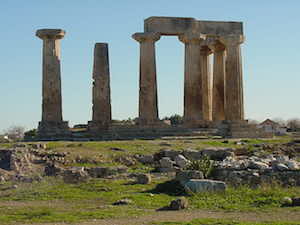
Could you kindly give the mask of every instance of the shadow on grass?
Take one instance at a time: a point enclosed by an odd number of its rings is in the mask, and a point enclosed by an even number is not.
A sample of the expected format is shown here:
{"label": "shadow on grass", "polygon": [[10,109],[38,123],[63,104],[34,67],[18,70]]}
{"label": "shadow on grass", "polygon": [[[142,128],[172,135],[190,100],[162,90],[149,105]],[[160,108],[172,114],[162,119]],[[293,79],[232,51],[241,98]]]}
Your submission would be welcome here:
{"label": "shadow on grass", "polygon": [[157,184],[153,189],[145,191],[147,193],[158,194],[162,194],[160,193],[166,194],[170,196],[185,196],[187,195],[184,189],[181,184],[177,181],[171,180],[167,181],[166,182]]}

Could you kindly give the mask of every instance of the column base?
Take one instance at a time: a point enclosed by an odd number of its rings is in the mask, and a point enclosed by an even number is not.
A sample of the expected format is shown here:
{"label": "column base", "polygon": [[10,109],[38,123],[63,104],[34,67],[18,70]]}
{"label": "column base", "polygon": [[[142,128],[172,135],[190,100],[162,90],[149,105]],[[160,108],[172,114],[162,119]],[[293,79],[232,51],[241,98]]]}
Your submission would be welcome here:
{"label": "column base", "polygon": [[110,123],[101,121],[88,121],[87,131],[88,129],[88,131],[93,133],[101,131],[105,131],[109,129],[110,125]]}
{"label": "column base", "polygon": [[71,134],[71,132],[68,125],[68,121],[58,121],[60,122],[54,121],[40,121],[38,127],[38,131],[37,131],[39,139],[44,137],[47,138],[53,138],[70,136]]}

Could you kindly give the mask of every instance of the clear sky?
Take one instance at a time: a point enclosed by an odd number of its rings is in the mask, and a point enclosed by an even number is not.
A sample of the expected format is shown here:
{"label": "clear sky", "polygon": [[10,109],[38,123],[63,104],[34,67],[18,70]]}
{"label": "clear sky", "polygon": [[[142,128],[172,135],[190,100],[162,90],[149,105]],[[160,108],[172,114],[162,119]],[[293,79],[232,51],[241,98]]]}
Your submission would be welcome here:
{"label": "clear sky", "polygon": [[[246,40],[242,47],[243,59],[246,118],[261,120],[270,117],[280,117],[286,119],[300,116],[299,92],[300,74],[300,1],[296,0],[226,0],[190,0],[186,1],[178,0],[78,0],[1,0],[0,7],[1,34],[0,51],[0,131],[12,125],[22,125],[28,129],[36,127],[41,117],[41,81],[42,77],[41,56],[42,41],[35,37],[35,30],[42,28],[58,28],[65,29],[67,33],[61,44],[62,68],[63,117],[71,124],[84,123],[91,119],[91,94],[93,50],[95,42],[109,42],[109,48],[113,118],[120,119],[136,117],[138,112],[138,84],[139,44],[130,37],[134,32],[143,32],[143,20],[151,16],[166,16],[193,17],[200,20],[243,21]],[[164,37],[156,43],[159,113],[161,117],[183,112],[183,44],[174,37]]]}

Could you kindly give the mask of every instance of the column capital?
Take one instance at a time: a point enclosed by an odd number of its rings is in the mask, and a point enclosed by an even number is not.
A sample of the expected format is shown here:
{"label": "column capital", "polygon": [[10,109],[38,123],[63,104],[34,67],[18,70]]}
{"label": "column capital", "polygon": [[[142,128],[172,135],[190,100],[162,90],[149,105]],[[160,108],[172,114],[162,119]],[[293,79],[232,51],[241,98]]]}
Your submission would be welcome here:
{"label": "column capital", "polygon": [[239,45],[243,43],[245,39],[245,36],[241,35],[230,35],[226,36],[222,36],[219,38],[220,42],[224,44],[226,46],[235,46]]}
{"label": "column capital", "polygon": [[200,33],[188,32],[183,34],[182,34],[178,37],[181,42],[186,43],[192,43],[199,44],[206,39],[206,35]]}
{"label": "column capital", "polygon": [[200,49],[201,56],[202,55],[206,55],[207,56],[213,53],[210,47],[206,45],[202,45]]}
{"label": "column capital", "polygon": [[141,43],[141,42],[150,41],[155,42],[159,40],[160,38],[160,34],[156,32],[146,32],[142,33],[136,33],[132,35],[132,38]]}
{"label": "column capital", "polygon": [[39,37],[39,38],[44,40],[45,39],[60,39],[64,38],[66,32],[64,30],[60,29],[40,29],[36,31],[36,36]]}
{"label": "column capital", "polygon": [[223,43],[221,43],[218,39],[214,39],[209,45],[209,48],[214,52],[221,52],[225,50],[225,47]]}

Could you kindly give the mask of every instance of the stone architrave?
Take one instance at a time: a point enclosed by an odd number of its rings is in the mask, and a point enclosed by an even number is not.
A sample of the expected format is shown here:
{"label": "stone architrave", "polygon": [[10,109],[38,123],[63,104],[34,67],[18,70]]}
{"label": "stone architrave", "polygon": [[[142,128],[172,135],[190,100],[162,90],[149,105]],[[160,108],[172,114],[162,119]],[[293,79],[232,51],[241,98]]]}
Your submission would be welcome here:
{"label": "stone architrave", "polygon": [[96,43],[94,49],[94,53],[93,76],[93,93],[92,121],[89,121],[88,126],[89,130],[96,131],[108,128],[111,123],[111,109],[110,86],[110,79],[109,64],[108,43]]}
{"label": "stone architrave", "polygon": [[43,63],[42,76],[43,74],[42,83],[42,119],[39,123],[38,132],[40,136],[53,136],[58,135],[65,134],[69,133],[68,122],[63,120],[62,115],[62,107],[61,84],[61,77],[60,54],[60,41],[65,35],[65,31],[60,29],[41,29],[36,31],[36,36],[43,40]]}
{"label": "stone architrave", "polygon": [[205,40],[205,36],[197,33],[188,32],[179,36],[179,40],[185,44],[185,56],[184,79],[184,122],[186,126],[196,126],[203,121],[203,109],[202,92],[203,94],[202,85],[202,73],[200,61],[201,59],[200,50],[202,41]]}
{"label": "stone architrave", "polygon": [[220,121],[225,120],[225,111],[224,107],[225,103],[224,98],[225,88],[224,90],[225,74],[225,46],[222,44],[217,40],[216,40],[209,46],[213,51],[213,58],[214,56],[213,63],[214,61],[213,68],[213,79],[212,100],[212,120],[215,121]]}
{"label": "stone architrave", "polygon": [[[201,55],[201,59],[202,79],[203,79],[202,86],[202,90],[203,96],[202,102],[203,120],[207,121],[211,121],[212,119],[212,79],[210,58],[209,56],[212,52],[210,48],[206,44],[202,45],[200,51]],[[207,41],[204,42],[206,42],[210,40],[208,38]]]}
{"label": "stone architrave", "polygon": [[242,65],[241,50],[240,46],[244,40],[244,36],[240,35],[230,35],[226,36],[220,37],[220,41],[225,45],[226,49],[226,62],[225,67],[226,65],[225,86],[225,119],[229,121],[240,121],[244,120],[244,113],[243,90],[243,82]]}
{"label": "stone architrave", "polygon": [[160,34],[153,32],[149,32],[145,33],[135,33],[131,37],[140,43],[140,63],[139,100],[139,125],[150,125],[157,124],[159,120],[158,113],[157,88],[156,68],[155,49],[155,42],[160,39]]}

